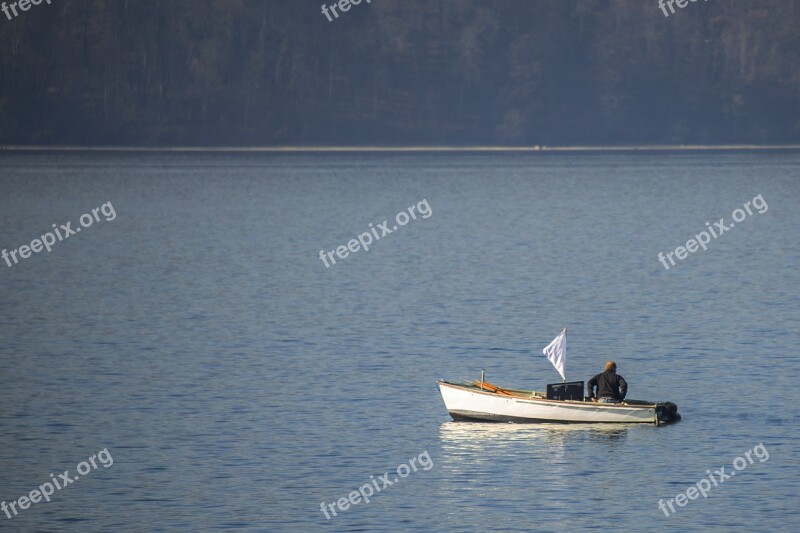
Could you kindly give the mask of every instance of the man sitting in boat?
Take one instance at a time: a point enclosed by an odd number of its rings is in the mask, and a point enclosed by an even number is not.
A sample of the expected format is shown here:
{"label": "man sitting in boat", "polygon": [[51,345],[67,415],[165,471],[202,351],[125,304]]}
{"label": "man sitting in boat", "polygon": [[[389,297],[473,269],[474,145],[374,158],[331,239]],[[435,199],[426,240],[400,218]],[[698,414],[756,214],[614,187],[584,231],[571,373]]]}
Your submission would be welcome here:
{"label": "man sitting in boat", "polygon": [[[588,394],[593,402],[608,403],[618,403],[623,402],[627,392],[627,383],[624,378],[616,373],[616,364],[612,361],[608,361],[604,367],[604,372],[593,377],[587,384]],[[598,388],[595,394],[595,388]]]}

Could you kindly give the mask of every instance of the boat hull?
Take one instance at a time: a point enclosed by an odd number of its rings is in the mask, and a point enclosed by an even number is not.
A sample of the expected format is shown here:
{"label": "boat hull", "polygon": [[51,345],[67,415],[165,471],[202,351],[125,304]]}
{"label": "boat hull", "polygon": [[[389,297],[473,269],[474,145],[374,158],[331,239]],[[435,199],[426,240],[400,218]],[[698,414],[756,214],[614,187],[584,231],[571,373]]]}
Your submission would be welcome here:
{"label": "boat hull", "polygon": [[595,403],[591,402],[551,400],[539,398],[524,398],[517,395],[512,396],[483,391],[475,388],[439,381],[438,385],[447,410],[454,420],[469,420],[494,422],[541,423],[644,423],[659,424],[658,405],[644,403],[633,405]]}

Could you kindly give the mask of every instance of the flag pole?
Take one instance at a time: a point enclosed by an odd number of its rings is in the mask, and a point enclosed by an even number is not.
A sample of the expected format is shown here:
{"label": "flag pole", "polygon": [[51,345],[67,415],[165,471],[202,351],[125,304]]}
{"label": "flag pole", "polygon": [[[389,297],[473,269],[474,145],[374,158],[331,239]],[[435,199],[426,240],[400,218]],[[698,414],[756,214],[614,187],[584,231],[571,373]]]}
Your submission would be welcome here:
{"label": "flag pole", "polygon": [[[565,337],[565,342],[566,344],[567,330],[567,326],[566,324],[564,329]],[[562,378],[562,383],[566,383],[566,377]],[[565,375],[566,373],[566,367],[565,370]]]}

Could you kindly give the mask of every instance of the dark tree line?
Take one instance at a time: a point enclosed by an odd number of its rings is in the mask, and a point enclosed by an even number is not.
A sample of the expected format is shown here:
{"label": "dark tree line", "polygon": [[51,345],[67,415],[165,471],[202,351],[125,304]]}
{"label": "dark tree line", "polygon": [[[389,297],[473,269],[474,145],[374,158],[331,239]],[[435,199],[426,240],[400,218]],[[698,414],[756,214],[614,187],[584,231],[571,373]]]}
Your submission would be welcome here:
{"label": "dark tree line", "polygon": [[0,13],[0,144],[259,145],[308,144],[511,144],[515,145],[789,143],[800,143],[800,31],[797,26],[800,11],[797,0],[715,0],[691,3],[666,19],[654,0],[374,0],[354,7],[330,23],[320,11],[321,0],[56,0],[33,7],[10,21]]}

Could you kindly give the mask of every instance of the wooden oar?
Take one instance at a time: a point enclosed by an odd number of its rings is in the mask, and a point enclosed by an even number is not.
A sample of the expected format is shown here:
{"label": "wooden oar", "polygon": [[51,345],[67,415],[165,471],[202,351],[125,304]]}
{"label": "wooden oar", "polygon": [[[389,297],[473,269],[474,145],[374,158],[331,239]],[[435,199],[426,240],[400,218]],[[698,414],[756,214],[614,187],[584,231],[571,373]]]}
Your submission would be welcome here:
{"label": "wooden oar", "polygon": [[481,387],[485,390],[495,393],[510,396],[513,394],[508,391],[490,383],[483,381],[476,380],[472,382],[476,386]]}

